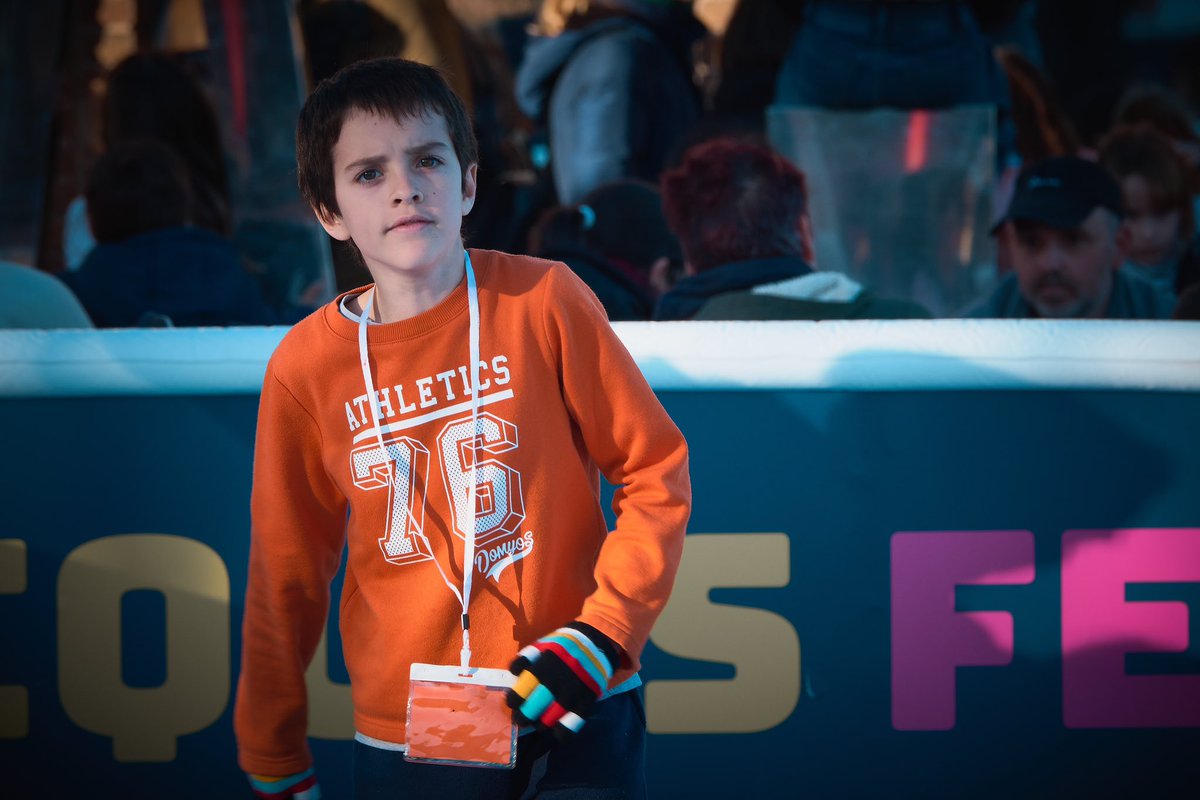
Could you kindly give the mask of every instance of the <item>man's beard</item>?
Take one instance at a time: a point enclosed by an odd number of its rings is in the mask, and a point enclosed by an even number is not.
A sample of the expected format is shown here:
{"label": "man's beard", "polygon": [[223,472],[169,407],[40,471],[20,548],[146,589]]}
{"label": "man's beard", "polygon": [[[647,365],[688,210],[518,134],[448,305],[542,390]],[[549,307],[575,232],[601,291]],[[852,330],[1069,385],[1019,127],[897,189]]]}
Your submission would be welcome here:
{"label": "man's beard", "polygon": [[[1074,285],[1052,273],[1038,280],[1034,285],[1030,303],[1039,317],[1051,319],[1067,319],[1082,316],[1089,306],[1087,299],[1080,297]],[[1066,295],[1067,299],[1053,304],[1047,303],[1039,299],[1043,290],[1055,288],[1066,290],[1060,294]]]}

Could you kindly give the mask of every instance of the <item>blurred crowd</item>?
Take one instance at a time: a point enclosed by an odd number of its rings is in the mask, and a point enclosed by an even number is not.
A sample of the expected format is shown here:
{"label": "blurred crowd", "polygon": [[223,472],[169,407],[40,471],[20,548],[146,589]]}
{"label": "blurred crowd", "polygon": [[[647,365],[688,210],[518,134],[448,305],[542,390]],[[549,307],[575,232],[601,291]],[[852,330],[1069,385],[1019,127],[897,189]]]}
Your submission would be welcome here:
{"label": "blurred crowd", "polygon": [[[469,3],[414,1],[412,17],[387,15],[366,2],[300,0],[295,10],[310,87],[355,60],[402,53],[442,68],[472,110],[480,144],[479,199],[463,230],[468,246],[526,253],[567,263],[594,290],[613,320],[871,319],[961,316],[1023,318],[1200,319],[1200,250],[1196,222],[1200,185],[1200,138],[1188,64],[1143,63],[1129,40],[1130,20],[1154,1],[978,0],[727,0],[543,0],[490,16]],[[0,327],[116,327],[291,324],[334,295],[370,280],[352,248],[328,239],[333,278],[280,291],[271,280],[230,196],[230,157],[205,80],[177,54],[142,48],[106,74],[98,148],[87,184],[63,216],[63,272],[52,275],[24,265],[0,264]],[[993,237],[985,291],[954,308],[930,306],[920,291],[870,285],[871,269],[824,263],[819,245],[836,233],[815,209],[830,191],[768,128],[769,109],[813,109],[850,118],[882,110],[901,112],[910,138],[928,114],[975,108],[989,110],[986,237]],[[859,266],[900,246],[877,228],[859,242]],[[940,224],[936,213],[904,218],[902,226]]]}

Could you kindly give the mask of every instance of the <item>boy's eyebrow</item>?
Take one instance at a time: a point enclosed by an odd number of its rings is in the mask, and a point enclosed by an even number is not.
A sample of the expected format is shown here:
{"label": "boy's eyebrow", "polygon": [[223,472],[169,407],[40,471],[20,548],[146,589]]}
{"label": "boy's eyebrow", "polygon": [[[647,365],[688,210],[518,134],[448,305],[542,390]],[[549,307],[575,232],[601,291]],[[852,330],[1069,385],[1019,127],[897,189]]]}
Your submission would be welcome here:
{"label": "boy's eyebrow", "polygon": [[[381,154],[362,157],[344,166],[343,171],[352,171],[357,169],[376,165],[387,160],[387,156]],[[435,140],[408,147],[405,151],[408,155],[435,150],[450,150],[449,144]]]}
{"label": "boy's eyebrow", "polygon": [[449,149],[449,145],[447,143],[436,140],[431,141],[415,145],[405,150],[409,154],[436,149]]}

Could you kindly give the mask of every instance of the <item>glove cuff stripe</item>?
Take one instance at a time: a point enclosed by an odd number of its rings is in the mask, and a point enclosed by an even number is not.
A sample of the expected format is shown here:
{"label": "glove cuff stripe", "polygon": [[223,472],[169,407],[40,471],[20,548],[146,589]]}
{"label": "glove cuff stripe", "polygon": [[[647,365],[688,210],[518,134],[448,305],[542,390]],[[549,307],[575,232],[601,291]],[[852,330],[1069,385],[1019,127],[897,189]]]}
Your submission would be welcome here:
{"label": "glove cuff stripe", "polygon": [[585,722],[583,718],[571,711],[567,711],[559,720],[558,723],[569,730],[574,733],[578,733],[583,726]]}
{"label": "glove cuff stripe", "polygon": [[294,793],[294,800],[322,800],[322,796],[320,788],[316,783],[314,775],[312,787]]}
{"label": "glove cuff stripe", "polygon": [[[248,776],[253,790],[259,797],[271,800],[275,798],[287,798],[297,793],[313,788],[316,784],[315,768],[311,768],[301,773],[277,778],[268,778],[264,776]],[[317,794],[309,796],[314,800],[318,800],[320,796],[318,789]]]}
{"label": "glove cuff stripe", "polygon": [[549,636],[545,641],[562,643],[571,655],[585,665],[593,675],[596,683],[606,686],[612,675],[612,669],[608,658],[586,634],[571,628],[561,628]]}
{"label": "glove cuff stripe", "polygon": [[529,698],[530,694],[540,685],[537,676],[527,670],[517,678],[511,690],[524,700]]}
{"label": "glove cuff stripe", "polygon": [[557,700],[553,700],[540,717],[538,722],[547,727],[551,727],[556,723],[567,713],[565,707],[560,704]]}
{"label": "glove cuff stripe", "polygon": [[518,710],[525,718],[531,721],[535,721],[544,713],[546,709],[555,699],[551,691],[544,684],[539,684],[521,706]]}
{"label": "glove cuff stripe", "polygon": [[564,665],[568,667],[595,696],[599,696],[603,690],[601,683],[584,662],[560,642],[546,642],[543,647],[546,651],[554,653]]}

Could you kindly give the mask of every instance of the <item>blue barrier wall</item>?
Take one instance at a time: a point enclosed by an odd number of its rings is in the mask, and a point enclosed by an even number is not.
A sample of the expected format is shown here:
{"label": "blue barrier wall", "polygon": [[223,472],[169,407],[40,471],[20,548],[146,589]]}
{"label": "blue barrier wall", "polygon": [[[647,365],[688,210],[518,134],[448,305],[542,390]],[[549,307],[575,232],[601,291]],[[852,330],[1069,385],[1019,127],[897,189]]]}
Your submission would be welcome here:
{"label": "blue barrier wall", "polygon": [[[1200,324],[900,323],[627,325],[618,328],[691,444],[695,508],[676,591],[652,638],[645,665],[651,796],[964,797],[1193,796],[1200,777],[1200,396]],[[231,720],[246,569],[249,483],[258,382],[281,329],[250,331],[141,331],[94,333],[0,333],[0,478],[5,500],[0,545],[0,758],[7,797],[247,797],[235,764]],[[335,626],[310,675],[313,743],[327,797],[347,797],[351,727]]]}

